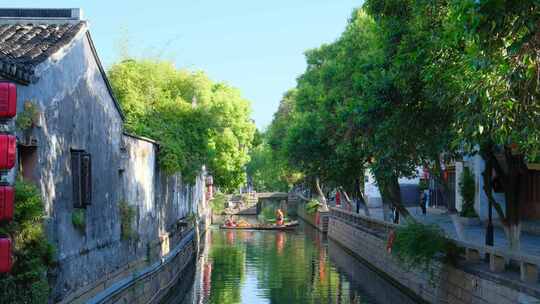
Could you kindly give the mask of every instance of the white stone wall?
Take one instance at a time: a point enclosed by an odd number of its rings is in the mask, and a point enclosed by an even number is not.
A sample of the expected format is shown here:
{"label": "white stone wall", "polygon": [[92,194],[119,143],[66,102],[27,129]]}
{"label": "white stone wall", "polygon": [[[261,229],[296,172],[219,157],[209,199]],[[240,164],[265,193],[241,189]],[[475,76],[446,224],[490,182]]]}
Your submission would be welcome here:
{"label": "white stone wall", "polygon": [[[374,176],[369,170],[367,170],[364,184],[365,197],[368,207],[373,208],[378,207],[382,207],[382,200],[381,195]],[[398,180],[400,184],[409,184],[418,185],[420,181],[420,177],[422,173],[422,168],[418,168],[416,176],[409,178],[401,178]]]}
{"label": "white stone wall", "polygon": [[[474,175],[476,182],[476,190],[474,207],[481,220],[487,220],[488,216],[488,209],[489,205],[488,200],[483,188],[484,186],[483,177],[482,175],[484,171],[485,165],[484,161],[480,155],[476,154],[476,155],[468,157],[464,157],[464,166],[469,167]],[[500,204],[504,211],[505,209],[505,201],[503,193],[494,193],[495,200]],[[492,213],[494,220],[498,218],[497,214],[494,209]]]}

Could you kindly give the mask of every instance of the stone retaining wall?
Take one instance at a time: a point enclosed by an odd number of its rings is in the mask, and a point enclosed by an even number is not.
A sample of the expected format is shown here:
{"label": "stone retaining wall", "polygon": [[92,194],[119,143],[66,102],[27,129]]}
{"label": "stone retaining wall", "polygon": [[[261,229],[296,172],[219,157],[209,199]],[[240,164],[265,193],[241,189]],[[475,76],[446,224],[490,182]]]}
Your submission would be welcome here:
{"label": "stone retaining wall", "polygon": [[193,263],[196,256],[197,240],[196,233],[193,229],[190,233],[183,238],[176,248],[172,249],[170,253],[160,261],[153,264],[145,268],[134,272],[125,277],[121,280],[116,282],[90,299],[83,302],[85,303],[95,304],[110,303],[131,303],[136,304],[159,303],[174,285],[182,278],[189,267]]}
{"label": "stone retaining wall", "polygon": [[304,204],[298,204],[297,209],[297,215],[305,221],[320,231],[324,233],[328,232],[328,221],[330,213],[328,212],[318,212],[319,214],[319,221],[317,222],[316,218],[317,214],[307,214],[307,213],[304,207]]}
{"label": "stone retaining wall", "polygon": [[328,236],[343,246],[356,256],[367,262],[375,270],[405,290],[430,303],[474,303],[491,304],[540,303],[540,298],[532,291],[537,286],[528,286],[520,283],[518,277],[514,284],[509,284],[501,279],[479,271],[468,271],[466,267],[459,269],[436,262],[431,283],[429,275],[423,271],[406,269],[390,254],[386,250],[386,239],[378,232],[374,232],[369,228],[349,222],[344,219],[332,216],[329,221]]}
{"label": "stone retaining wall", "polygon": [[340,245],[334,241],[330,239],[328,249],[329,259],[338,269],[342,273],[346,274],[353,287],[361,291],[362,296],[366,296],[369,300],[373,299],[377,303],[388,303],[411,304],[421,303],[418,298],[404,292],[398,287],[384,277],[380,275],[367,264],[356,258]]}

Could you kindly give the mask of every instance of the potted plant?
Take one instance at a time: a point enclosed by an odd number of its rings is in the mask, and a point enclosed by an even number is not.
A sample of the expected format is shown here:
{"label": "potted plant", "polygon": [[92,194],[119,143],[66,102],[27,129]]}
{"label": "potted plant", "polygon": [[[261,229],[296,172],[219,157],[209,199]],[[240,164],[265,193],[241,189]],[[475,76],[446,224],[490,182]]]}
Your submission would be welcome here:
{"label": "potted plant", "polygon": [[467,226],[476,225],[480,225],[480,220],[474,208],[474,203],[476,188],[475,177],[469,168],[465,167],[463,171],[461,181],[459,184],[459,190],[463,200],[462,209],[459,213],[459,220],[462,224]]}

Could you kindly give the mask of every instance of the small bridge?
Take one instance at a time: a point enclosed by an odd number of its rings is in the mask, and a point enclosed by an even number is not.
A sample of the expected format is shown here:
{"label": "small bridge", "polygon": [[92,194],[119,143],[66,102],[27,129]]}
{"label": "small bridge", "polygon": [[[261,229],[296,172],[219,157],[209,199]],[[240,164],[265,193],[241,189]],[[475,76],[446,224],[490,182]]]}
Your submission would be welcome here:
{"label": "small bridge", "polygon": [[273,208],[282,208],[284,203],[287,210],[293,211],[294,215],[296,212],[296,201],[294,200],[290,201],[288,193],[282,192],[266,192],[262,193],[255,193],[248,195],[249,199],[242,200],[240,196],[232,197],[231,202],[234,207],[229,210],[228,214],[241,215],[258,215],[263,208],[267,206],[273,206]]}
{"label": "small bridge", "polygon": [[262,193],[257,193],[257,196],[259,200],[262,199],[287,199],[289,194],[284,192],[266,192]]}

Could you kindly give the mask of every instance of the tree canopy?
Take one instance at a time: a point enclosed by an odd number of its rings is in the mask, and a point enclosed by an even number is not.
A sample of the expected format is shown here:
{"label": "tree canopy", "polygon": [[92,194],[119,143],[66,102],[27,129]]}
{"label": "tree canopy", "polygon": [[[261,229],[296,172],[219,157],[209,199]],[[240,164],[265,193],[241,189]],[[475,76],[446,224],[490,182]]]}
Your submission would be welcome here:
{"label": "tree canopy", "polygon": [[[349,190],[365,167],[374,173],[384,200],[399,207],[400,203],[398,178],[415,175],[418,167],[431,167],[441,184],[445,186],[441,168],[444,163],[467,154],[480,154],[486,162],[485,190],[506,226],[516,225],[519,215],[519,184],[526,171],[526,163],[538,161],[540,149],[539,57],[540,41],[538,30],[540,22],[540,7],[537,1],[458,0],[454,1],[367,0],[362,7],[354,11],[344,31],[336,41],[306,52],[307,70],[298,78],[296,87],[285,95],[269,129],[269,144],[274,152],[284,158],[289,166],[304,174],[306,180],[316,179],[330,186],[342,186]],[[507,203],[505,211],[491,198],[493,173],[501,179]]]}
{"label": "tree canopy", "polygon": [[125,128],[129,132],[157,140],[160,144],[159,163],[170,174],[180,172],[189,180],[193,179],[203,165],[207,165],[217,185],[226,190],[235,189],[244,183],[246,178],[245,167],[249,160],[249,154],[255,130],[254,124],[250,118],[250,103],[242,97],[238,90],[226,84],[213,82],[204,73],[177,69],[170,62],[149,60],[125,60],[112,66],[109,75],[113,89],[120,102],[125,114]]}

